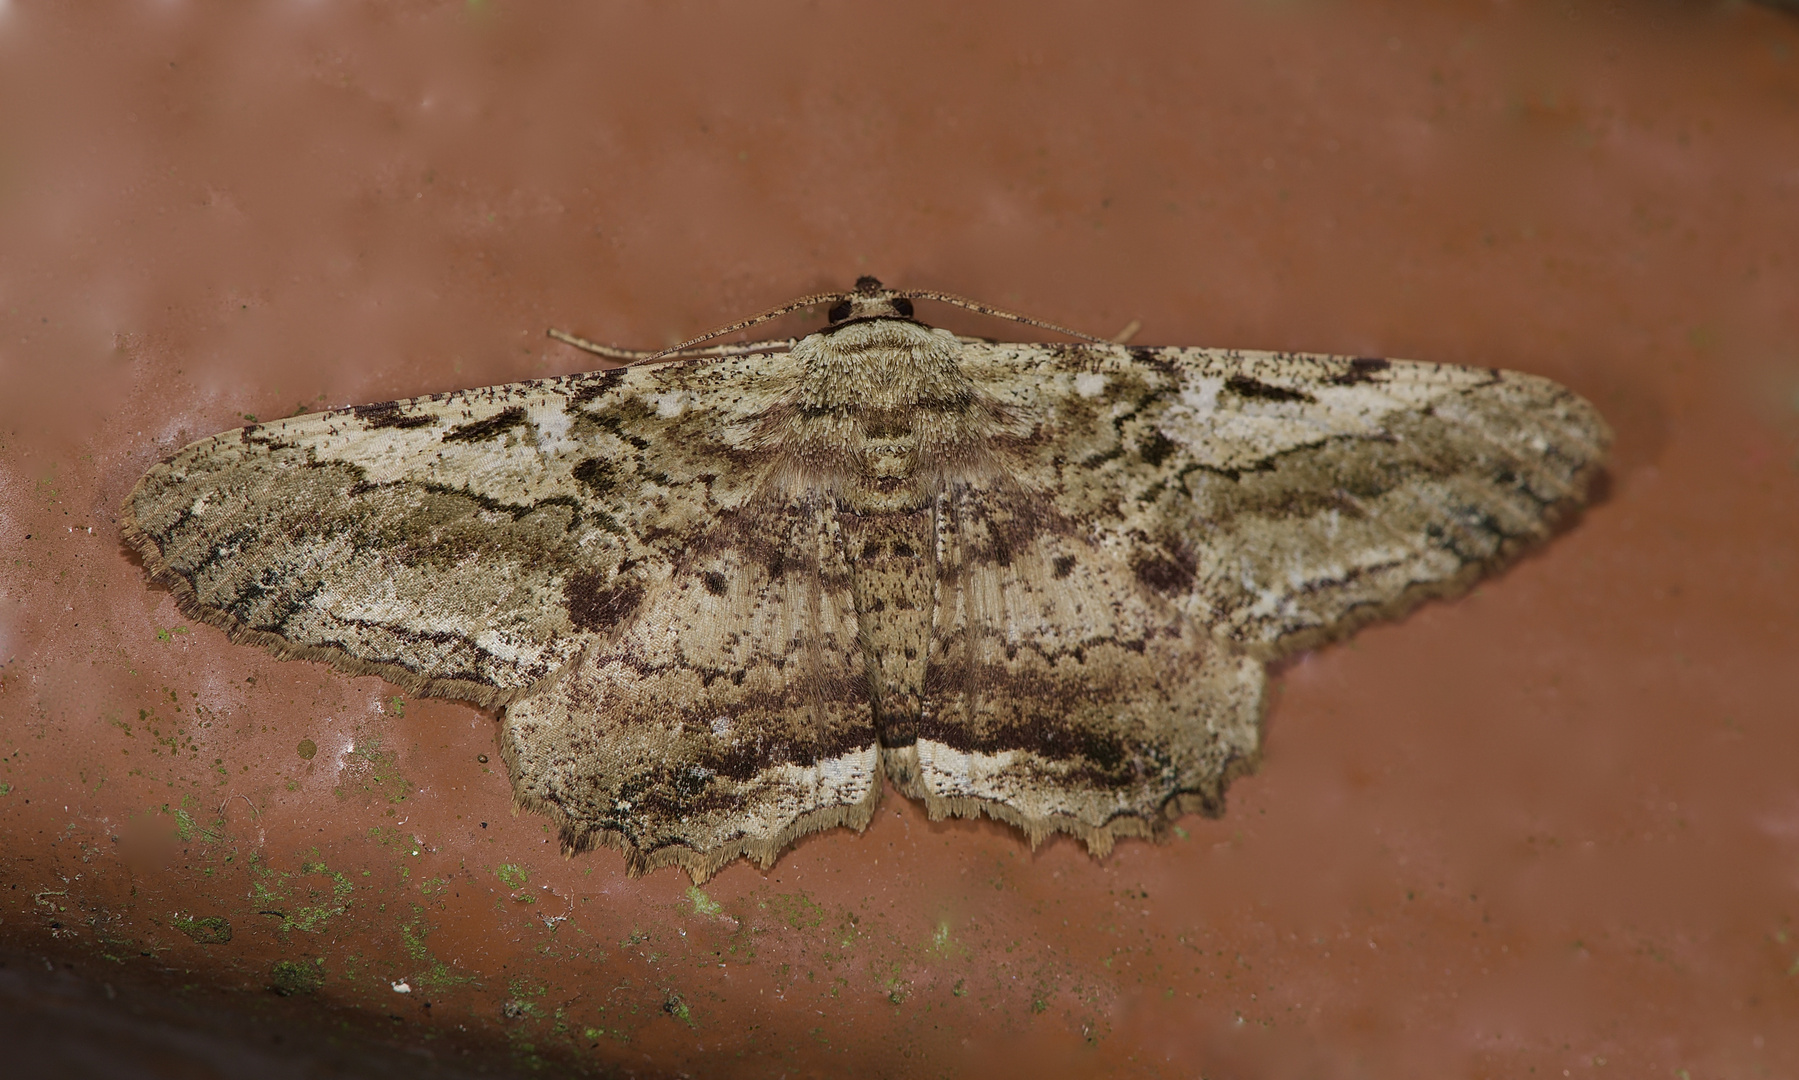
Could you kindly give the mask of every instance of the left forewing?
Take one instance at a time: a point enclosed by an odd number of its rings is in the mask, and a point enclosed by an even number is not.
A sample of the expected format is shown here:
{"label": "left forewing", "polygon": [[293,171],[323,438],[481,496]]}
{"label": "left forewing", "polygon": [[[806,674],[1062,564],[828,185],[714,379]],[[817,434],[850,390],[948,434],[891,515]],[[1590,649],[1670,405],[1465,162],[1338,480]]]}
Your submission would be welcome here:
{"label": "left forewing", "polygon": [[746,481],[732,433],[778,388],[781,358],[745,357],[699,364],[672,364],[508,385],[302,416],[226,432],[190,445],[148,472],[126,501],[121,532],[188,613],[283,655],[326,660],[350,671],[382,675],[408,690],[495,704],[516,698],[574,657],[589,639],[608,639],[671,571],[683,545],[740,494]]}

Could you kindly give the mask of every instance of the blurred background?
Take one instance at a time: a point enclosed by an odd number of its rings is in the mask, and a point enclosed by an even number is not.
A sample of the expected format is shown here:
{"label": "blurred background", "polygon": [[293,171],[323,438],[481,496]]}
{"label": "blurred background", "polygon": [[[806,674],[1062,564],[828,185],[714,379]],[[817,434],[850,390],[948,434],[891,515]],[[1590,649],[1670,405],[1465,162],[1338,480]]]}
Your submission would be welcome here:
{"label": "blurred background", "polygon": [[[1775,4],[1557,1],[1212,0],[1204,3],[194,3],[0,4],[0,1023],[12,1076],[965,1075],[1212,1077],[1799,1075],[1799,729],[1799,304],[1799,21]],[[994,822],[935,822],[891,792],[868,831],[812,836],[766,872],[738,863],[699,889],[672,870],[632,880],[615,851],[562,859],[546,819],[513,813],[490,714],[243,647],[185,619],[119,543],[116,508],[144,469],[189,440],[258,418],[584,370],[592,360],[544,337],[551,325],[620,345],[657,346],[868,272],[895,286],[950,290],[1104,336],[1139,320],[1137,342],[1339,352],[1515,368],[1559,379],[1600,406],[1619,436],[1600,499],[1556,542],[1468,596],[1288,663],[1278,676],[1260,772],[1235,784],[1225,814],[1096,861],[1064,837],[1036,849]],[[943,326],[990,335],[1032,335],[957,311],[920,310]]]}

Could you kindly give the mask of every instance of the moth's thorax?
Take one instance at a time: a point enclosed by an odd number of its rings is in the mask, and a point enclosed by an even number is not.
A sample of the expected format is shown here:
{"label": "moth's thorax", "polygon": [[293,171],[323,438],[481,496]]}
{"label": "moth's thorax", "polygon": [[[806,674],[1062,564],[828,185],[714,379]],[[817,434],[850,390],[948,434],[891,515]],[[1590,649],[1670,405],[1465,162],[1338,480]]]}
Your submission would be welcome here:
{"label": "moth's thorax", "polygon": [[994,415],[961,367],[962,347],[953,335],[899,318],[876,318],[841,325],[801,340],[792,351],[803,367],[800,382],[769,434],[785,448],[790,478],[812,490],[829,490],[851,510],[872,513],[916,508],[928,502],[955,470],[964,470],[991,440]]}
{"label": "moth's thorax", "polygon": [[951,334],[906,320],[881,318],[849,323],[808,336],[795,345],[792,355],[804,365],[797,400],[804,409],[845,409],[907,410],[932,402],[964,401],[973,395],[973,385],[960,368],[961,345]]}

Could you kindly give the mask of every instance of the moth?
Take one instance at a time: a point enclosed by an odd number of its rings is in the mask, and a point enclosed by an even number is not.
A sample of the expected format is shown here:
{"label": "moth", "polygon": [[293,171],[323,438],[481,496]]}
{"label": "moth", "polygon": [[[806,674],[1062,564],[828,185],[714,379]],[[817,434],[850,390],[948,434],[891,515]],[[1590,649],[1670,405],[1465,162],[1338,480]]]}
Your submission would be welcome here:
{"label": "moth", "polygon": [[383,677],[406,691],[493,706],[517,804],[554,818],[565,854],[616,846],[633,873],[678,864],[700,882],[739,856],[766,868],[801,835],[836,826],[865,827],[888,781],[937,818],[987,814],[1039,841],[1065,831],[1103,856],[1120,836],[1157,836],[1184,813],[1221,814],[1226,784],[1258,762],[1267,662],[1463,588],[1550,532],[1585,499],[1611,435],[1591,404],[1547,379],[1505,371],[1380,359],[1105,343],[1017,344],[959,336],[916,319],[913,300],[941,300],[1033,323],[944,293],[893,290],[865,277],[849,292],[807,297],[722,330],[727,333],[807,305],[830,304],[828,326],[801,338],[643,354],[562,338],[628,364],[607,370],[342,409],[240,428],[193,443],[147,472],[124,503],[122,533],[187,614],[276,653]]}

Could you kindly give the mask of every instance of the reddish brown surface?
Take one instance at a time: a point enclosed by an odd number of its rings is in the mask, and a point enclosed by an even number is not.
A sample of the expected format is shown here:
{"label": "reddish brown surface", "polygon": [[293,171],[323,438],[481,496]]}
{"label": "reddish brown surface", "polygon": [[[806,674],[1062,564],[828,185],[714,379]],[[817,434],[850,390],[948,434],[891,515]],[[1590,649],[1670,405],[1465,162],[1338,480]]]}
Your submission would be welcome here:
{"label": "reddish brown surface", "polygon": [[[1045,1076],[1742,1076],[1799,1074],[1799,553],[1799,21],[1758,6],[1661,4],[597,5],[304,5],[0,5],[0,947],[15,996],[37,1002],[45,963],[199,1035],[173,1056],[341,1051],[337,1067],[380,1071],[384,1044],[438,1061],[754,1076],[959,1074],[1000,1062]],[[629,880],[611,851],[562,861],[541,818],[512,816],[489,715],[243,648],[183,619],[119,545],[115,508],[145,467],[191,438],[268,416],[583,369],[583,357],[543,339],[545,326],[651,346],[866,271],[899,285],[950,289],[1103,334],[1140,317],[1144,342],[1343,351],[1515,367],[1561,379],[1597,403],[1619,431],[1607,496],[1553,546],[1471,595],[1296,662],[1281,677],[1260,774],[1236,783],[1226,815],[1163,847],[1129,842],[1103,863],[1061,838],[1036,851],[993,823],[938,823],[892,796],[867,832],[810,838],[766,873],[738,864],[695,894],[675,871]],[[112,1031],[106,993],[68,998],[69,1031]],[[317,992],[276,997],[277,965],[323,962]]]}

